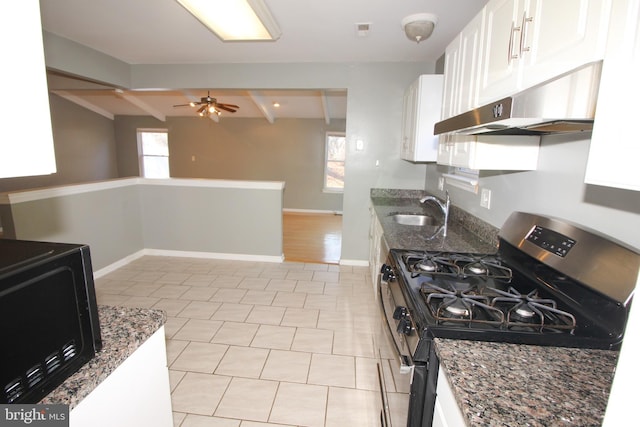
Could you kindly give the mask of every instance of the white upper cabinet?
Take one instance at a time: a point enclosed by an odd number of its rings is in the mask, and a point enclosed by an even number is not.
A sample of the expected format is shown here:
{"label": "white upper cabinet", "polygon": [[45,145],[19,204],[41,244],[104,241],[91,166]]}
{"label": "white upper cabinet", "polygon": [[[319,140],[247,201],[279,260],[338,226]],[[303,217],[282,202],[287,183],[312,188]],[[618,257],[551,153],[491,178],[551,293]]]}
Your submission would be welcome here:
{"label": "white upper cabinet", "polygon": [[482,56],[482,44],[485,10],[483,9],[463,30],[447,48],[445,52],[444,89],[442,119],[451,117],[469,110],[478,106],[479,74]]}
{"label": "white upper cabinet", "polygon": [[484,38],[484,62],[482,66],[480,86],[480,104],[485,104],[543,82],[587,63],[603,59],[606,42],[611,0],[492,0],[486,6]]}
{"label": "white upper cabinet", "polygon": [[603,64],[598,101],[585,178],[586,183],[632,190],[640,191],[640,169],[637,164],[640,157],[640,146],[635,127],[638,120],[638,113],[635,104],[640,97],[640,85],[638,81],[640,74],[640,3],[636,0],[620,0],[614,2],[605,59]]}
{"label": "white upper cabinet", "polygon": [[[3,97],[5,101],[0,104],[0,119],[3,135],[0,141],[0,178],[50,174],[56,172],[56,168],[45,66],[39,4],[38,0],[22,0],[12,4],[10,8],[5,8],[3,23],[0,27],[0,46],[5,62],[0,69],[0,77],[3,82]],[[19,104],[19,100],[28,100],[28,105]]]}
{"label": "white upper cabinet", "polygon": [[404,97],[404,103],[402,137],[401,158],[409,161],[420,162],[436,161],[438,153],[438,137],[434,135],[434,126],[441,116],[443,84],[443,75],[421,75],[406,91]]}

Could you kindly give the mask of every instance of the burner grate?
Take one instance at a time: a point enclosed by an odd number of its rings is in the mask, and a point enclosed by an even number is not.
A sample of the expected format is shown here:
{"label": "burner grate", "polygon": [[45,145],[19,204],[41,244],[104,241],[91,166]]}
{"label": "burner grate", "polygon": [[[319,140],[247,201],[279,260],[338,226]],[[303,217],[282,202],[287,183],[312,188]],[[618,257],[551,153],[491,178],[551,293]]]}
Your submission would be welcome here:
{"label": "burner grate", "polygon": [[503,265],[498,257],[494,255],[482,255],[447,253],[422,253],[412,252],[402,256],[403,262],[412,279],[424,275],[433,276],[476,277],[489,278],[498,280],[511,281],[513,275],[511,269]]}
{"label": "burner grate", "polygon": [[438,325],[454,324],[474,328],[489,326],[496,329],[542,333],[573,333],[576,327],[576,318],[570,313],[558,309],[554,300],[539,297],[536,290],[524,295],[512,287],[503,290],[476,283],[443,280],[437,284],[433,283],[424,283],[421,287],[420,291],[432,316]]}

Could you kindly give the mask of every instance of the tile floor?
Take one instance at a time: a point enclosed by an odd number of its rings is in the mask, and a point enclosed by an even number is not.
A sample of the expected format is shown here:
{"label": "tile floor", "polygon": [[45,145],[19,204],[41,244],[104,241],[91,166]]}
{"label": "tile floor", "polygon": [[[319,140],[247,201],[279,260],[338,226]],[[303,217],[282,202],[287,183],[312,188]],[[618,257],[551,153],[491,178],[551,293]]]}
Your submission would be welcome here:
{"label": "tile floor", "polygon": [[378,312],[367,268],[305,263],[269,263],[148,256],[139,259],[97,280],[96,285],[99,304],[157,308],[166,311],[168,319],[165,325],[175,427],[208,426],[263,427],[271,426],[379,426],[379,394],[376,390],[376,366],[372,330]]}

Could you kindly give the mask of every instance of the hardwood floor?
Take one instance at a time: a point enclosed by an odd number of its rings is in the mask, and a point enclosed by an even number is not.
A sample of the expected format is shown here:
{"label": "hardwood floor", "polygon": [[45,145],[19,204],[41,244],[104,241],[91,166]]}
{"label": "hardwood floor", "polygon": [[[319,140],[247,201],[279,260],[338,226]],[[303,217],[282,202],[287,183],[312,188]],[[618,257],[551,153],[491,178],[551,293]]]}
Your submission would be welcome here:
{"label": "hardwood floor", "polygon": [[313,214],[288,212],[283,214],[283,248],[285,261],[291,261],[313,263],[338,264],[341,256],[341,246],[342,216],[335,214]]}

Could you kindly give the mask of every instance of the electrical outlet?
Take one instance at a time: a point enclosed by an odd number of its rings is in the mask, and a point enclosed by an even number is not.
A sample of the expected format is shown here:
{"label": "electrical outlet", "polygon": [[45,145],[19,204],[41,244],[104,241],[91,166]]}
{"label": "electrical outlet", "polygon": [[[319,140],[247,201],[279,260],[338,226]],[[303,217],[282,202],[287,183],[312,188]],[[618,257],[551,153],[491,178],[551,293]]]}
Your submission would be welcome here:
{"label": "electrical outlet", "polygon": [[439,177],[438,182],[438,189],[441,191],[445,190],[444,189],[444,185],[445,181],[444,177]]}
{"label": "electrical outlet", "polygon": [[486,209],[490,209],[491,201],[491,190],[489,189],[483,188],[481,192],[480,202],[480,206],[486,208]]}

